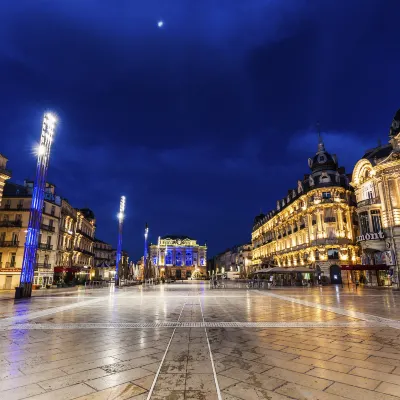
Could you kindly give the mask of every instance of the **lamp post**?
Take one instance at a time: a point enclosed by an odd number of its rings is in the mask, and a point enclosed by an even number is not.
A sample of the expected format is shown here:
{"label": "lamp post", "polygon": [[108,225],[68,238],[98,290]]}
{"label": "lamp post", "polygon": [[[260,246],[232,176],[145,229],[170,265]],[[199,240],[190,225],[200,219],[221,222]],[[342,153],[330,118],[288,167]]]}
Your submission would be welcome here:
{"label": "lamp post", "polygon": [[147,242],[149,230],[147,222],[145,225],[145,229],[144,238],[145,238],[144,243],[144,265],[145,271],[144,269],[145,275],[145,277],[150,278],[147,263],[147,255],[148,257],[147,250]]}
{"label": "lamp post", "polygon": [[119,267],[122,257],[122,234],[124,217],[126,197],[125,196],[121,196],[120,203],[120,210],[118,216],[119,224],[118,241],[116,259],[115,283],[115,286],[119,286]]}
{"label": "lamp post", "polygon": [[15,297],[16,299],[24,297],[31,297],[34,274],[34,270],[36,265],[37,251],[44,200],[47,171],[48,170],[51,146],[56,124],[56,117],[50,113],[44,113],[40,143],[37,152],[37,167],[35,181],[33,189],[31,206],[27,233],[25,243],[23,261],[20,280],[20,285],[16,288]]}

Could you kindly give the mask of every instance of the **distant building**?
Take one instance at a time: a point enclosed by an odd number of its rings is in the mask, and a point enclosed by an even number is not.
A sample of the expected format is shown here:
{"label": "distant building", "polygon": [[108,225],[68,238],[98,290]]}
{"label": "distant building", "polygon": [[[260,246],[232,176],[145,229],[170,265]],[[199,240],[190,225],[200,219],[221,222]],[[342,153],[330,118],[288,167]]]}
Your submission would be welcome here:
{"label": "distant building", "polygon": [[[29,220],[33,186],[33,181],[25,181],[23,186],[7,182],[4,188],[2,204],[0,208],[0,289],[12,289],[19,284],[24,252],[25,238]],[[61,198],[56,193],[54,185],[46,183],[44,202],[36,264],[34,271],[34,284],[42,286],[51,285],[53,281],[54,269],[56,263],[59,226],[61,211]]]}
{"label": "distant building", "polygon": [[252,234],[253,253],[252,264],[257,269],[272,266],[288,268],[297,266],[316,270],[318,275],[333,283],[341,283],[341,264],[357,264],[359,260],[359,251],[356,245],[356,236],[357,216],[355,210],[355,199],[352,187],[349,184],[349,177],[345,172],[344,168],[339,167],[336,155],[327,152],[323,143],[320,138],[317,152],[314,157],[309,159],[310,175],[305,175],[303,180],[299,180],[295,189],[290,189],[285,197],[277,201],[276,209],[265,215],[261,214],[255,218]]}
{"label": "distant building", "polygon": [[390,131],[390,138],[389,143],[367,151],[354,167],[351,185],[355,188],[360,231],[357,237],[357,241],[362,250],[361,261],[361,267],[349,271],[350,280],[373,285],[390,285],[398,282],[400,247],[400,109],[396,115]]}
{"label": "distant building", "polygon": [[202,276],[206,276],[206,268],[207,246],[198,244],[196,240],[186,236],[167,235],[160,238],[159,243],[150,245],[150,256],[152,265],[157,267],[160,277],[173,277],[177,279],[187,279],[193,277]]}
{"label": "distant building", "polygon": [[1,205],[3,190],[6,180],[10,179],[11,177],[11,171],[7,170],[7,163],[8,159],[1,154],[0,155],[0,207]]}
{"label": "distant building", "polygon": [[243,245],[238,245],[226,250],[223,252],[216,255],[213,259],[208,261],[208,269],[211,273],[230,273],[228,272],[236,273],[237,276],[243,277],[247,277],[251,273],[252,269],[252,244],[248,243]]}

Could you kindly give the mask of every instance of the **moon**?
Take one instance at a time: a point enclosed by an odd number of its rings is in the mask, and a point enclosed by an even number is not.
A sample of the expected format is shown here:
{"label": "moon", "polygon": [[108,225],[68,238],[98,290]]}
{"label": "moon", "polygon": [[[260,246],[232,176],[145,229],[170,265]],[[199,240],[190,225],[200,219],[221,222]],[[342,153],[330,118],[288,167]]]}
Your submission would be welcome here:
{"label": "moon", "polygon": [[162,28],[164,25],[164,21],[160,20],[159,20],[157,24],[158,28]]}

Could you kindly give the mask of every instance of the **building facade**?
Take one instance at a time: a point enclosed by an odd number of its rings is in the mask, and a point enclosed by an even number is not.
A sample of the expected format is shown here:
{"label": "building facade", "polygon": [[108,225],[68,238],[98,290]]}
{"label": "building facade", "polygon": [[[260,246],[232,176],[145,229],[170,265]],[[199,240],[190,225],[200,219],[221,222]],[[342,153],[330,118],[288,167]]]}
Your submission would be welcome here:
{"label": "building facade", "polygon": [[[18,185],[11,183],[6,183],[3,193],[3,200],[0,209],[0,289],[12,289],[19,284],[24,252],[25,237],[28,226],[33,188],[33,182],[25,181],[24,185]],[[61,210],[61,198],[55,194],[55,186],[46,182],[45,194],[36,264],[34,272],[34,285],[45,286],[53,284],[54,268],[56,263],[60,216]]]}
{"label": "building facade", "polygon": [[94,280],[109,280],[114,279],[115,275],[115,263],[113,266],[113,249],[111,245],[101,240],[96,238],[94,244]]}
{"label": "building facade", "polygon": [[337,156],[327,152],[323,143],[320,138],[317,153],[308,162],[311,173],[298,181],[297,188],[289,190],[286,197],[277,201],[276,209],[266,214],[261,214],[255,218],[252,234],[252,243],[253,247],[252,264],[255,269],[264,268],[268,266],[291,267],[301,266],[316,270],[319,275],[334,283],[341,283],[340,264],[353,264],[360,260],[356,243],[356,230],[357,224],[354,193],[349,183],[350,179],[346,174],[344,168],[338,166]]}
{"label": "building facade", "polygon": [[355,166],[351,183],[355,190],[360,231],[357,240],[362,250],[361,261],[362,267],[350,275],[352,280],[356,280],[367,284],[384,286],[399,282],[400,232],[400,109],[394,119],[390,133],[390,140],[388,144],[368,150]]}
{"label": "building facade", "polygon": [[149,251],[151,263],[157,268],[159,276],[168,278],[183,279],[193,278],[206,275],[207,246],[198,244],[196,240],[186,236],[168,235],[160,238],[158,244],[151,244]]}
{"label": "building facade", "polygon": [[8,159],[1,154],[0,155],[0,207],[1,205],[2,197],[4,186],[6,181],[11,178],[11,171],[7,170],[7,163]]}

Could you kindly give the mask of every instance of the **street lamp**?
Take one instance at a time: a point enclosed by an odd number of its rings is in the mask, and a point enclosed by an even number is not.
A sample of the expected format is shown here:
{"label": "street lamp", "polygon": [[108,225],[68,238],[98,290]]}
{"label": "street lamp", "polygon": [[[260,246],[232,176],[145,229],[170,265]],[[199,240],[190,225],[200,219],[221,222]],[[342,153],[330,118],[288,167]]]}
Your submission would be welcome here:
{"label": "street lamp", "polygon": [[118,215],[119,225],[118,243],[117,247],[116,262],[115,281],[115,285],[119,287],[119,265],[121,261],[122,257],[122,233],[124,217],[126,197],[125,196],[121,196],[120,203],[120,210]]}
{"label": "street lamp", "polygon": [[44,200],[45,189],[47,173],[49,164],[50,152],[57,120],[54,114],[50,113],[44,113],[40,143],[37,149],[37,167],[35,181],[33,189],[30,213],[28,226],[25,243],[23,260],[19,287],[16,288],[15,297],[16,299],[24,297],[31,297],[34,274],[40,229]]}

